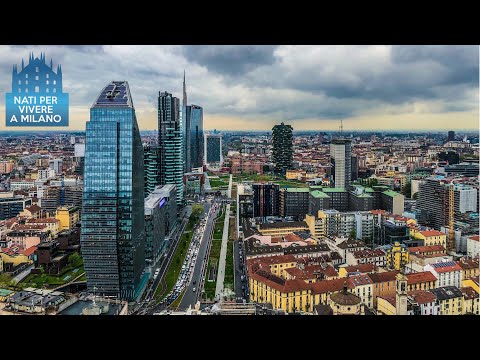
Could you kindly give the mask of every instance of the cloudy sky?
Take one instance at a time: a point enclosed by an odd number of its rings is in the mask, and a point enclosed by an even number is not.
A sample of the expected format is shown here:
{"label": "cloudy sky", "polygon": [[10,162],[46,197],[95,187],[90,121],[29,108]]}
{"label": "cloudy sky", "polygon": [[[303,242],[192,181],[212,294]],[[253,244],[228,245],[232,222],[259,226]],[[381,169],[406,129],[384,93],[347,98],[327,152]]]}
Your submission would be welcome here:
{"label": "cloudy sky", "polygon": [[[187,75],[187,89],[189,102],[204,107],[204,125],[205,129],[236,130],[270,130],[274,124],[284,121],[298,130],[336,130],[342,118],[346,130],[393,129],[443,130],[477,129],[479,114],[479,46],[247,46],[108,46],[0,46],[0,93],[11,92],[11,70],[13,64],[21,64],[22,56],[26,61],[31,50],[37,57],[42,50],[48,59],[53,58],[54,68],[60,62],[63,72],[63,91],[70,94],[70,130],[84,130],[89,116],[89,108],[101,89],[111,80],[128,80],[141,130],[157,129],[156,100],[159,91],[168,91],[181,98],[183,70]],[[5,100],[0,101],[0,131],[5,129]]]}

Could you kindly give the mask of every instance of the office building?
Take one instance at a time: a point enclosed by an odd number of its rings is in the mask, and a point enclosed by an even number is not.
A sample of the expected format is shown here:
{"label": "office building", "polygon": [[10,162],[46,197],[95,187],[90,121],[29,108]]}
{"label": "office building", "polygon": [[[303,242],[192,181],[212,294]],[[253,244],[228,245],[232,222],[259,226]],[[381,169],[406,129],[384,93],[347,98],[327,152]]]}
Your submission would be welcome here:
{"label": "office building", "polygon": [[21,213],[24,209],[32,205],[32,199],[28,197],[21,195],[14,195],[13,191],[11,192],[0,192],[0,221],[2,220],[9,219],[15,217]]}
{"label": "office building", "polygon": [[280,208],[279,210],[280,216],[287,217],[292,217],[296,220],[300,221],[304,220],[305,216],[309,210],[309,200],[310,196],[308,188],[286,188],[281,190],[280,191]]}
{"label": "office building", "polygon": [[253,191],[252,186],[245,184],[238,184],[237,187],[237,222],[236,220],[237,228],[237,237],[240,237],[240,232],[244,233],[243,232],[244,228],[244,224],[248,219],[253,217],[254,192]]}
{"label": "office building", "polygon": [[351,152],[351,140],[345,139],[336,139],[332,141],[330,147],[330,151],[332,167],[332,172],[334,183],[336,188],[343,188],[348,190],[351,182],[352,169],[351,166],[352,159]]}
{"label": "office building", "polygon": [[144,144],[143,148],[144,154],[144,173],[145,189],[144,196],[147,197],[151,193],[152,193],[156,186],[160,185],[160,166],[159,162],[160,154],[160,148],[156,145]]}
{"label": "office building", "polygon": [[184,166],[184,153],[182,122],[180,111],[179,99],[173,96],[169,92],[159,92],[158,103],[158,130],[159,128],[158,142],[160,149],[160,185],[172,184],[176,185],[176,202],[179,207],[183,207],[184,197],[184,186],[183,182]]}
{"label": "office building", "polygon": [[89,292],[105,296],[109,296],[133,302],[139,295],[148,278],[143,273],[145,265],[144,188],[144,175],[143,148],[133,103],[127,81],[112,81],[101,92],[90,109],[90,120],[86,126],[85,172],[81,232],[81,247]]}
{"label": "office building", "polygon": [[455,141],[455,131],[448,131],[448,134],[447,141]]}
{"label": "office building", "polygon": [[155,265],[168,248],[168,243],[165,239],[166,217],[166,209],[167,199],[163,197],[161,192],[156,193],[153,191],[150,195],[145,198],[145,258],[148,265]]}
{"label": "office building", "polygon": [[184,142],[185,172],[190,172],[193,168],[197,168],[203,166],[204,137],[203,128],[203,108],[194,104],[183,107],[185,112],[183,118],[185,123]]}
{"label": "office building", "polygon": [[85,143],[75,143],[74,146],[74,155],[75,169],[75,173],[78,175],[82,175],[83,177],[84,171],[85,151]]}
{"label": "office building", "polygon": [[293,129],[291,125],[286,125],[282,122],[280,125],[276,125],[272,128],[273,156],[273,161],[275,165],[275,172],[279,174],[285,175],[287,170],[292,168],[293,154],[293,137],[292,133]]}
{"label": "office building", "polygon": [[[438,230],[443,226],[449,226],[449,209],[450,205],[449,196],[449,192],[450,180],[440,177],[428,177],[420,184],[417,202],[417,210],[419,213],[419,224],[431,227]],[[465,184],[455,183],[454,188],[454,221],[466,222],[478,227],[478,216],[476,215],[478,211],[478,191],[475,187]]]}
{"label": "office building", "polygon": [[164,218],[165,236],[168,240],[177,226],[178,218],[178,209],[176,201],[177,197],[176,192],[176,185],[172,184],[166,185],[158,185],[150,195],[155,196],[159,198],[165,199],[165,204],[161,206],[165,208],[165,214]]}
{"label": "office building", "polygon": [[477,177],[480,175],[479,170],[479,164],[477,163],[464,163],[466,162],[452,165],[445,166],[444,169],[445,174],[449,175],[459,175],[467,177]]}
{"label": "office building", "polygon": [[312,190],[309,194],[309,203],[308,214],[317,214],[319,210],[323,210],[330,209],[330,196],[320,190]]}
{"label": "office building", "polygon": [[49,168],[55,170],[55,172],[57,175],[61,175],[63,170],[63,160],[58,158],[54,158],[56,159],[51,159],[49,162]]}
{"label": "office building", "polygon": [[213,165],[213,164],[221,166],[223,164],[222,143],[222,135],[215,130],[213,133],[205,133],[204,149],[205,159],[205,164],[209,165]]}
{"label": "office building", "polygon": [[253,217],[279,216],[279,205],[280,192],[278,184],[268,183],[255,183],[252,185],[253,193]]}
{"label": "office building", "polygon": [[449,165],[454,165],[459,163],[459,160],[460,158],[458,153],[454,151],[446,151],[438,153],[438,160],[441,161],[447,161]]}

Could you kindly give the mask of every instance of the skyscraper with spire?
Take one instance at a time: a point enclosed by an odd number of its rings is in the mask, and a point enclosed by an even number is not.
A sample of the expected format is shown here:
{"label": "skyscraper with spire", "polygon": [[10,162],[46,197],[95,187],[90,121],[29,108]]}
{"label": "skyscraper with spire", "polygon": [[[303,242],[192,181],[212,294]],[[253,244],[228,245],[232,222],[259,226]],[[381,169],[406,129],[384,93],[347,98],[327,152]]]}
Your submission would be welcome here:
{"label": "skyscraper with spire", "polygon": [[185,71],[184,69],[183,86],[183,96],[182,105],[183,107],[187,106],[187,100],[186,83],[186,76]]}
{"label": "skyscraper with spire", "polygon": [[184,161],[185,165],[184,172],[190,172],[194,168],[202,167],[203,163],[204,138],[203,129],[203,107],[196,105],[188,105],[186,86],[185,72],[184,70],[183,87],[182,114],[183,123],[182,125],[184,142]]}

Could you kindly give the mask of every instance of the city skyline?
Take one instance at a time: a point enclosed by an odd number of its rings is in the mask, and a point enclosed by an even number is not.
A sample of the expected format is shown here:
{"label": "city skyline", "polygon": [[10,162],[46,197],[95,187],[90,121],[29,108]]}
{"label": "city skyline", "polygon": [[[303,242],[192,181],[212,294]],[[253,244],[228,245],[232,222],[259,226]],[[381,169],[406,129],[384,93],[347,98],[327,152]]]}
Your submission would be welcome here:
{"label": "city skyline", "polygon": [[[243,46],[0,46],[0,69],[6,75],[0,78],[0,90],[5,93],[11,90],[10,74],[13,64],[20,64],[32,50],[37,57],[41,52],[54,59],[53,65],[62,64],[65,91],[70,93],[70,126],[64,130],[84,130],[90,106],[100,86],[113,80],[124,79],[129,81],[136,108],[140,130],[155,130],[157,126],[157,112],[156,97],[159,91],[167,91],[178,97],[182,94],[183,73],[185,69],[189,100],[204,107],[204,130],[268,130],[282,121],[291,125],[296,130],[337,130],[342,119],[346,131],[365,130],[478,130],[478,46]],[[20,129],[5,127],[5,110],[3,101],[0,105],[0,131]],[[41,131],[49,128],[34,128]]]}

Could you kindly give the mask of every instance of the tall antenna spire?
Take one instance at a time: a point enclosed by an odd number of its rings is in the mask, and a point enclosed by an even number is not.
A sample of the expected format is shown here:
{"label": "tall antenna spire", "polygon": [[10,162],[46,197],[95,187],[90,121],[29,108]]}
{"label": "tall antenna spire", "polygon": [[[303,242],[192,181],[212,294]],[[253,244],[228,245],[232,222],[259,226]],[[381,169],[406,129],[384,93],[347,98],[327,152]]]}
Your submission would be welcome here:
{"label": "tall antenna spire", "polygon": [[340,129],[340,135],[343,136],[343,120],[341,120]]}
{"label": "tall antenna spire", "polygon": [[183,87],[183,99],[182,104],[184,107],[187,106],[187,96],[186,87],[185,74],[185,70],[184,70]]}

